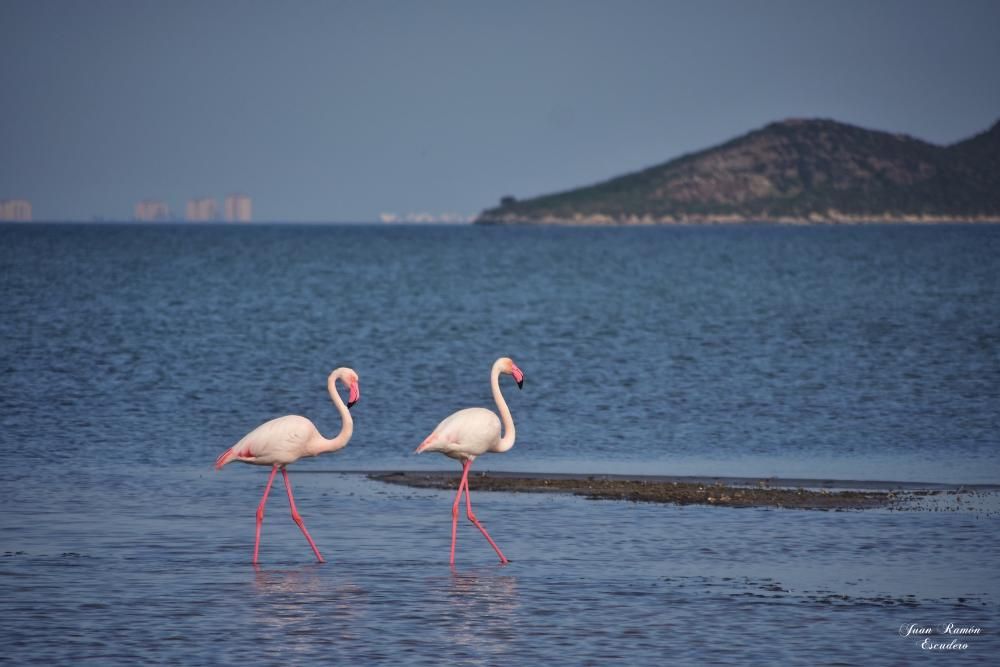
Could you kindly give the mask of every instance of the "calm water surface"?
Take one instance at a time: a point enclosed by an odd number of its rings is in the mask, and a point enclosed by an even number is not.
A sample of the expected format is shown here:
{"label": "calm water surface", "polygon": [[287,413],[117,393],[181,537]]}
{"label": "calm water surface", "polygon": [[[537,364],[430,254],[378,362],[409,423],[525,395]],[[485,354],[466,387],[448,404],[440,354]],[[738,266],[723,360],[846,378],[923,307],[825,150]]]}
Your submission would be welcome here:
{"label": "calm water surface", "polygon": [[[488,369],[496,355],[510,354],[526,372],[524,391],[504,385],[519,431],[513,451],[478,463],[476,468],[718,475],[763,475],[983,483],[1000,483],[1000,227],[706,228],[612,230],[327,226],[183,227],[0,225],[0,451],[7,468],[0,490],[0,613],[5,661],[40,664],[359,662],[397,664],[620,663],[821,664],[919,661],[929,656],[897,630],[902,623],[977,623],[986,633],[953,659],[988,665],[998,652],[1000,523],[995,514],[972,511],[832,513],[636,505],[557,496],[478,494],[477,511],[514,563],[500,568],[474,528],[462,528],[457,570],[447,568],[449,493],[385,486],[359,476],[305,473],[363,468],[441,468],[451,462],[409,454],[442,417],[463,406],[489,404]],[[316,566],[277,489],[267,514],[260,570],[249,567],[254,512],[266,471],[246,466],[211,472],[214,456],[260,422],[285,413],[306,414],[328,434],[340,427],[325,391],[326,374],[340,364],[359,370],[362,389],[352,444],[336,455],[299,463],[292,474],[300,509],[329,564]]]}
{"label": "calm water surface", "polygon": [[350,475],[292,473],[299,509],[328,562],[319,566],[291,519],[279,488],[266,513],[259,570],[250,566],[254,509],[264,482],[263,470],[244,467],[218,475],[204,469],[144,466],[68,471],[55,489],[40,470],[8,478],[3,490],[5,554],[0,558],[0,600],[5,656],[20,664],[444,664],[898,664],[936,659],[899,632],[900,625],[957,623],[985,628],[956,659],[968,664],[993,664],[1000,647],[1000,579],[995,564],[1000,547],[1000,520],[968,512],[821,512],[664,506],[592,501],[570,496],[473,492],[477,513],[513,563],[502,568],[476,529],[462,521],[455,570],[448,569],[450,493],[393,487]]}

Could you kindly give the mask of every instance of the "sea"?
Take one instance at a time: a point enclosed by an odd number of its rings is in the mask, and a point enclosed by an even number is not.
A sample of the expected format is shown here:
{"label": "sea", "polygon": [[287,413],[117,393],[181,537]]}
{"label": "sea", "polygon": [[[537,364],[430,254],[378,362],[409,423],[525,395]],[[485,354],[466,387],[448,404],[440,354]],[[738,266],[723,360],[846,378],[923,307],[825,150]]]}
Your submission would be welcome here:
{"label": "sea", "polygon": [[[230,664],[906,664],[935,659],[993,665],[1000,650],[1000,518],[989,507],[1000,480],[1000,225],[717,226],[607,228],[280,224],[231,225],[30,223],[0,225],[0,536],[0,663],[39,665]],[[654,505],[557,495],[475,492],[475,473],[489,469],[540,473],[680,475],[835,481],[841,486],[946,485],[947,501],[910,510],[818,511]],[[491,405],[488,370],[499,356],[511,356],[526,375],[522,391],[507,377],[500,383],[518,429],[514,449],[476,460],[470,480],[476,513],[512,562],[502,567],[474,526],[461,525],[456,567],[448,567],[452,492],[394,487],[367,478],[365,471],[456,470],[454,460],[412,451],[443,417],[462,407]],[[214,458],[255,426],[283,414],[305,414],[329,437],[341,427],[325,386],[331,369],[350,365],[361,376],[354,435],[346,449],[289,466],[298,508],[328,562],[319,565],[289,515],[279,479],[266,510],[259,567],[250,564],[255,515],[268,470],[235,464],[215,473]]]}

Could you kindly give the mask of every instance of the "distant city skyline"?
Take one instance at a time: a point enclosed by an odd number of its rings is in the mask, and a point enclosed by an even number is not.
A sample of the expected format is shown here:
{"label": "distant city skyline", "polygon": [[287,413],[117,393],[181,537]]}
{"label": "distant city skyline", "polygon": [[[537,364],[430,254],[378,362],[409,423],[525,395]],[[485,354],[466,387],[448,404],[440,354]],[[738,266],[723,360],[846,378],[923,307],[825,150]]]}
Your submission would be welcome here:
{"label": "distant city skyline", "polygon": [[150,199],[183,205],[197,193],[252,192],[254,221],[464,220],[508,195],[522,198],[586,185],[700,150],[787,117],[822,117],[947,145],[983,131],[1000,117],[1000,39],[1000,3],[991,0],[848,3],[790,0],[682,2],[635,0],[627,3],[562,0],[464,3],[453,1],[363,3],[303,0],[290,4],[258,0],[151,2],[146,0],[7,0],[0,4],[0,21],[7,29],[0,45],[0,83],[7,101],[0,110],[0,199],[30,201],[35,220],[133,219],[137,202]]}
{"label": "distant city skyline", "polygon": [[143,199],[135,204],[132,220],[139,222],[159,222],[183,220],[189,222],[213,222],[217,221],[234,222],[251,222],[253,206],[251,197],[243,193],[230,193],[224,197],[222,209],[218,207],[218,202],[215,197],[197,197],[186,200],[182,216],[178,210],[172,209],[166,201],[155,199]]}

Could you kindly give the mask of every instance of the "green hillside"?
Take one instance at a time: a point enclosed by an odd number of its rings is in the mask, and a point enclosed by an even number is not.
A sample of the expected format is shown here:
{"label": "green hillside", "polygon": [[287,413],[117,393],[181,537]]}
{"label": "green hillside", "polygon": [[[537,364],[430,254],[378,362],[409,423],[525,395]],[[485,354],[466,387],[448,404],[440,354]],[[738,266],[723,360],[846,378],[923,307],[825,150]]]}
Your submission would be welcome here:
{"label": "green hillside", "polygon": [[498,207],[484,211],[476,222],[502,224],[560,223],[593,224],[635,224],[763,221],[826,221],[968,219],[1000,219],[1000,122],[979,135],[944,148],[908,136],[865,129],[829,120],[789,120],[769,125],[721,145],[595,185],[520,201],[507,196]]}

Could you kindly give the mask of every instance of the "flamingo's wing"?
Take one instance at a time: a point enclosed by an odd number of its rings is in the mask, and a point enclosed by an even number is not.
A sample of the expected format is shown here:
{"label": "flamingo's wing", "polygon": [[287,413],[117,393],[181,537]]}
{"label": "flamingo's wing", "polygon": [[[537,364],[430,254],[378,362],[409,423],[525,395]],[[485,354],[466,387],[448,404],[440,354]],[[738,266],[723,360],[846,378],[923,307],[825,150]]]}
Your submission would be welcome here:
{"label": "flamingo's wing", "polygon": [[483,408],[468,408],[452,414],[440,423],[418,448],[417,452],[432,451],[451,452],[476,456],[486,452],[500,437],[500,421],[496,414]]}
{"label": "flamingo's wing", "polygon": [[266,465],[291,463],[306,454],[306,446],[316,427],[306,418],[294,415],[290,415],[266,422],[249,433],[228,450],[218,457],[215,465],[216,470],[233,461],[239,461]]}

